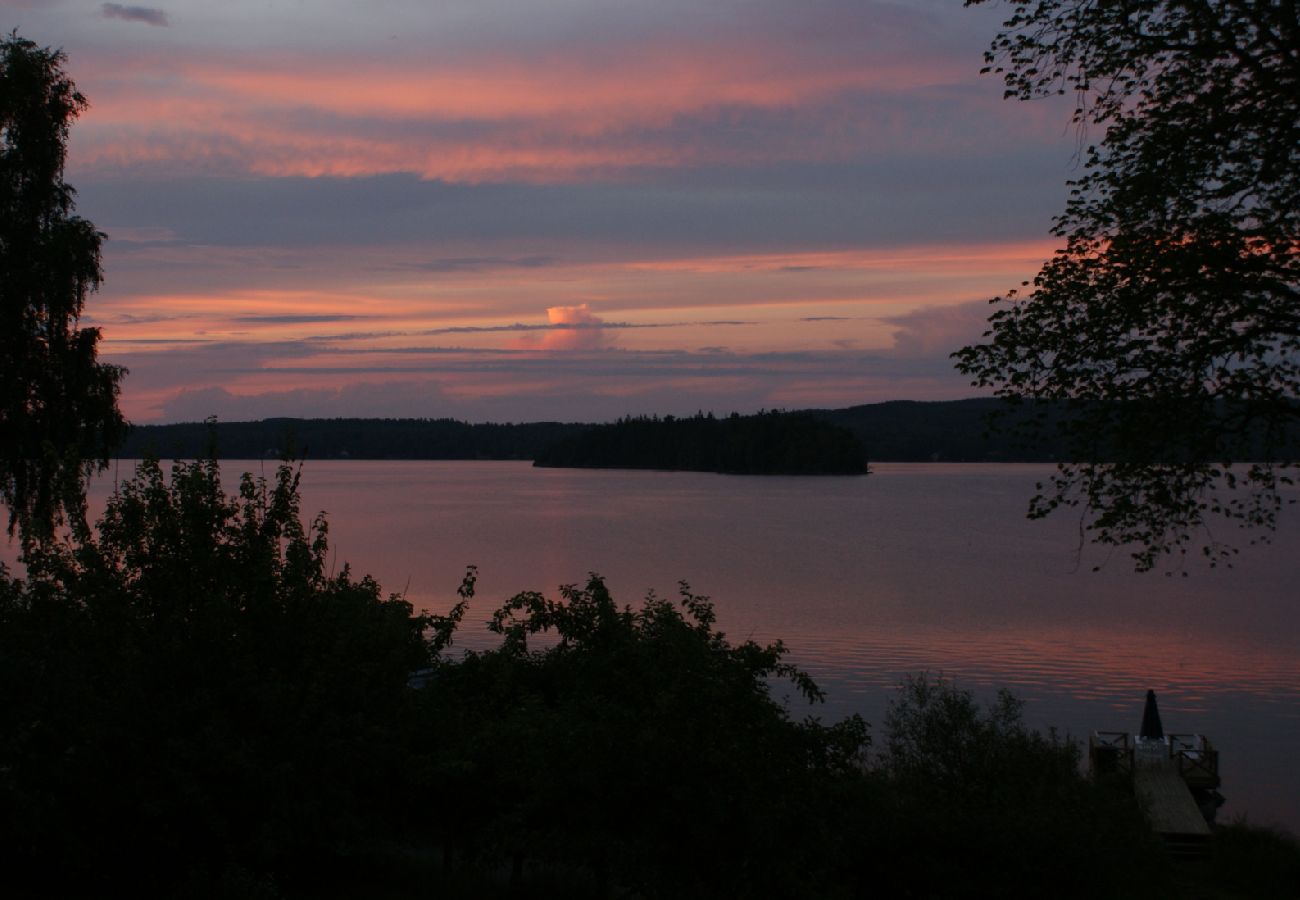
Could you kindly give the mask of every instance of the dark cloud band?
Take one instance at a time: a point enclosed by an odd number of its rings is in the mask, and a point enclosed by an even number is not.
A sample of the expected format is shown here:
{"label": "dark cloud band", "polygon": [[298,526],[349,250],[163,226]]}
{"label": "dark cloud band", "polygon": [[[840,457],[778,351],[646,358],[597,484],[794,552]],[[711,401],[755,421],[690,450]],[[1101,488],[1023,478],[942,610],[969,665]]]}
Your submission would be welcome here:
{"label": "dark cloud band", "polygon": [[166,12],[157,8],[138,6],[130,6],[114,3],[102,3],[101,8],[101,13],[104,18],[116,19],[133,22],[137,22],[159,27],[168,27],[170,23]]}

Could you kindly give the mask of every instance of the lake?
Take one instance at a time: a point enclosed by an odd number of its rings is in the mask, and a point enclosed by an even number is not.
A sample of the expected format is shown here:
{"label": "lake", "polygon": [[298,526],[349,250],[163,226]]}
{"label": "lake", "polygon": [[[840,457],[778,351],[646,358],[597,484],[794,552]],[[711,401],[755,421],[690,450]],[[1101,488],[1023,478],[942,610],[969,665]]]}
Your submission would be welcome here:
{"label": "lake", "polygon": [[[337,565],[347,562],[422,608],[440,612],[450,608],[466,564],[479,566],[479,589],[460,645],[485,647],[490,636],[479,627],[502,600],[526,588],[546,591],[602,573],[618,601],[635,605],[649,590],[675,597],[679,580],[715,600],[720,626],[731,638],[782,639],[829,694],[819,714],[832,719],[854,711],[879,724],[891,691],[906,672],[940,671],[985,699],[1002,685],[1026,700],[1025,719],[1035,727],[1053,726],[1085,738],[1090,729],[1137,730],[1146,688],[1157,691],[1166,731],[1205,733],[1221,750],[1223,822],[1235,815],[1300,828],[1300,510],[1288,509],[1271,546],[1244,547],[1231,570],[1189,565],[1188,575],[1134,574],[1128,556],[1079,545],[1078,522],[1067,514],[1032,523],[1023,515],[1035,483],[1053,470],[1041,465],[877,464],[866,478],[741,477],[698,473],[541,469],[514,462],[321,461],[305,465],[303,512],[327,511]],[[232,476],[245,468],[272,473],[271,463],[223,463]],[[95,485],[101,498],[113,479]]]}

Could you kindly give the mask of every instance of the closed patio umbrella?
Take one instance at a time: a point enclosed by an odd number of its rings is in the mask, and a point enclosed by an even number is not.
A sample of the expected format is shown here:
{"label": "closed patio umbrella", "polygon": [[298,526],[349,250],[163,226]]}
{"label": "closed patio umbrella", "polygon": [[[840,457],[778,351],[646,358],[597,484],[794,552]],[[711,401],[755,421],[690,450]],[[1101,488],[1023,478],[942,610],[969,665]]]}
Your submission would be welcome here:
{"label": "closed patio umbrella", "polygon": [[1147,692],[1139,737],[1159,740],[1164,738],[1164,733],[1154,691],[1149,689]]}

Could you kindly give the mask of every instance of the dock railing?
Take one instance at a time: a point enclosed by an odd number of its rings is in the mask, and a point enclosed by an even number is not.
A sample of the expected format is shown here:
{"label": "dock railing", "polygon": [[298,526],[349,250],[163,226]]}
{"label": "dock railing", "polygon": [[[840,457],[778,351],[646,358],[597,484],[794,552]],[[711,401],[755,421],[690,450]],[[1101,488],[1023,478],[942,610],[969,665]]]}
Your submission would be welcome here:
{"label": "dock railing", "polygon": [[1179,773],[1191,788],[1216,788],[1220,786],[1219,767],[1219,753],[1205,736],[1197,734],[1169,734],[1170,756],[1176,761]]}
{"label": "dock railing", "polygon": [[1105,773],[1132,774],[1134,765],[1134,746],[1132,737],[1128,732],[1094,731],[1089,739],[1089,760],[1092,771],[1099,774]]}
{"label": "dock railing", "polygon": [[[1187,733],[1170,733],[1163,742],[1144,742],[1143,746],[1148,754],[1163,744],[1161,756],[1168,759],[1190,788],[1218,788],[1220,784],[1219,767],[1219,752],[1204,735]],[[1136,744],[1133,734],[1117,731],[1093,731],[1089,741],[1089,761],[1093,772],[1100,773],[1114,773],[1130,775],[1134,772]],[[1148,765],[1155,762],[1144,755]]]}

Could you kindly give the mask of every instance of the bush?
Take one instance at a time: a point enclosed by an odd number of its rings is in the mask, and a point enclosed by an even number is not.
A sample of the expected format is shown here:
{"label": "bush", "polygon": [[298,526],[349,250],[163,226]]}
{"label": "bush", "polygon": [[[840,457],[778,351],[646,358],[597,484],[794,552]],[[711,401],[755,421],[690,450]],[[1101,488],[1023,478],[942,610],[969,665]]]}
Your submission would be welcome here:
{"label": "bush", "polygon": [[25,581],[5,577],[0,592],[0,837],[20,874],[69,886],[166,890],[201,871],[215,879],[291,869],[295,861],[335,850],[382,823],[402,784],[405,761],[396,737],[410,672],[428,659],[420,620],[398,597],[383,598],[375,581],[326,572],[326,526],[322,517],[306,528],[298,517],[298,473],[283,465],[272,482],[245,476],[235,497],[224,495],[216,462],[176,463],[168,480],[157,461],[145,461],[109,503],[95,535],[29,552]]}
{"label": "bush", "polygon": [[[823,803],[839,785],[857,780],[867,739],[865,723],[855,717],[836,726],[793,721],[770,693],[770,678],[790,678],[812,698],[819,694],[807,676],[785,662],[782,645],[732,644],[715,627],[711,603],[683,586],[678,604],[650,595],[638,609],[617,606],[602,580],[593,574],[584,587],[565,586],[559,602],[535,593],[519,594],[494,614],[492,628],[503,636],[500,648],[444,663],[426,690],[427,745],[433,759],[428,795],[444,802],[443,811],[480,859],[531,859],[590,873],[597,884],[615,883],[647,896],[794,896],[816,893],[828,874],[827,852],[834,842]],[[529,638],[549,633],[550,646],[532,650]]]}
{"label": "bush", "polygon": [[1297,895],[1300,889],[1300,844],[1292,834],[1278,828],[1252,825],[1242,818],[1214,830],[1210,863],[1213,883],[1229,890],[1240,892],[1243,896],[1280,898]]}
{"label": "bush", "polygon": [[872,869],[860,878],[875,881],[888,894],[919,897],[1132,897],[1165,883],[1160,852],[1131,795],[1115,786],[1090,780],[1081,773],[1079,745],[1052,732],[1043,734],[1025,727],[1021,718],[1022,703],[1003,690],[987,709],[976,702],[971,693],[942,678],[922,674],[905,680],[885,719],[885,748],[877,768],[886,781],[885,803],[866,827]]}

